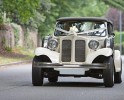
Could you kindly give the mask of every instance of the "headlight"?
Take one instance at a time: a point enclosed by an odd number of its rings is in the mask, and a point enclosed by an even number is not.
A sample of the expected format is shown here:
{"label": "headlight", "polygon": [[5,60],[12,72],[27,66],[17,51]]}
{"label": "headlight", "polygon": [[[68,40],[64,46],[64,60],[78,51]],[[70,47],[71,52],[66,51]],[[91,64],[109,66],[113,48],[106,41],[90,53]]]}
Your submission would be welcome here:
{"label": "headlight", "polygon": [[58,45],[58,41],[55,39],[50,39],[48,42],[48,48],[51,50],[55,50],[56,49]]}
{"label": "headlight", "polygon": [[89,48],[95,50],[98,48],[99,44],[99,42],[95,40],[91,40],[89,43]]}

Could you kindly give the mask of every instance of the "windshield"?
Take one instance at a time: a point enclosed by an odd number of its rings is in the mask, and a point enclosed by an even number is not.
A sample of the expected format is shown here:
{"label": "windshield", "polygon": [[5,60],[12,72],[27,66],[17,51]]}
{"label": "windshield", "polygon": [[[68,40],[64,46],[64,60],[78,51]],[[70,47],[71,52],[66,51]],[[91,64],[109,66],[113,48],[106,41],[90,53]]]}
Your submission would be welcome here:
{"label": "windshield", "polygon": [[89,21],[91,22],[77,21],[61,21],[56,24],[56,29],[54,34],[56,35],[54,36],[64,36],[72,34],[80,35],[93,36],[106,36],[106,27],[105,22],[93,22]]}

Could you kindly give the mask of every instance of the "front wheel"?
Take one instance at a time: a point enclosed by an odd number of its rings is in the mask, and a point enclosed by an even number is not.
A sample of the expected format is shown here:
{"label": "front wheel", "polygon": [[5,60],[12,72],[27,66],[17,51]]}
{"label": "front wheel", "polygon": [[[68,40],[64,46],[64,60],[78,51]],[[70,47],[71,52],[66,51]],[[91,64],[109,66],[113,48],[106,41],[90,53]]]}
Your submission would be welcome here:
{"label": "front wheel", "polygon": [[38,58],[36,57],[34,57],[32,64],[32,82],[33,86],[42,86],[43,85],[44,73],[43,69],[42,68],[38,68],[36,65],[37,61],[38,63]]}
{"label": "front wheel", "polygon": [[112,57],[108,57],[110,58],[106,59],[105,64],[106,64],[106,68],[103,72],[103,79],[105,87],[113,87],[114,85],[114,67],[113,58]]}
{"label": "front wheel", "polygon": [[32,82],[33,86],[42,86],[43,84],[44,75],[43,74],[43,70],[40,68],[32,68]]}

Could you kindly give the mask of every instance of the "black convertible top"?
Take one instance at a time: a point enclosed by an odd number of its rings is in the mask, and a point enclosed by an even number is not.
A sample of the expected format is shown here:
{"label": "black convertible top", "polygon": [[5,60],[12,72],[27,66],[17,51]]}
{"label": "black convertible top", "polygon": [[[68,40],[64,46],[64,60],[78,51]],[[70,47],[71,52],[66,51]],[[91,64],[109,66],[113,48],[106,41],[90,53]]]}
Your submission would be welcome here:
{"label": "black convertible top", "polygon": [[101,21],[104,22],[108,22],[112,24],[112,22],[105,18],[99,17],[62,17],[56,20],[59,21],[74,21],[72,20],[79,21],[97,21],[95,22],[99,21],[97,22]]}

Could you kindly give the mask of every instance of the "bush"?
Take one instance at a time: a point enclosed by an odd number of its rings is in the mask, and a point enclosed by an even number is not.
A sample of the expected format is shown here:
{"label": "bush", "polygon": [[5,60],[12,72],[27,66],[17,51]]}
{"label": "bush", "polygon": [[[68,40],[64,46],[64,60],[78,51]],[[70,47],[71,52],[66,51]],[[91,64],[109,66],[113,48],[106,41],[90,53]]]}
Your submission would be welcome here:
{"label": "bush", "polygon": [[12,48],[10,47],[5,47],[5,50],[9,52],[12,52]]}
{"label": "bush", "polygon": [[[115,41],[114,39],[115,44],[115,48],[116,50],[120,50],[120,32],[115,32]],[[124,37],[123,39],[124,35],[124,32],[122,32],[122,40],[121,44],[122,48],[122,54],[124,54]]]}
{"label": "bush", "polygon": [[[115,32],[115,44],[119,44],[120,42],[120,32]],[[122,42],[124,42],[124,37],[123,39],[124,35],[124,32],[122,32]]]}

